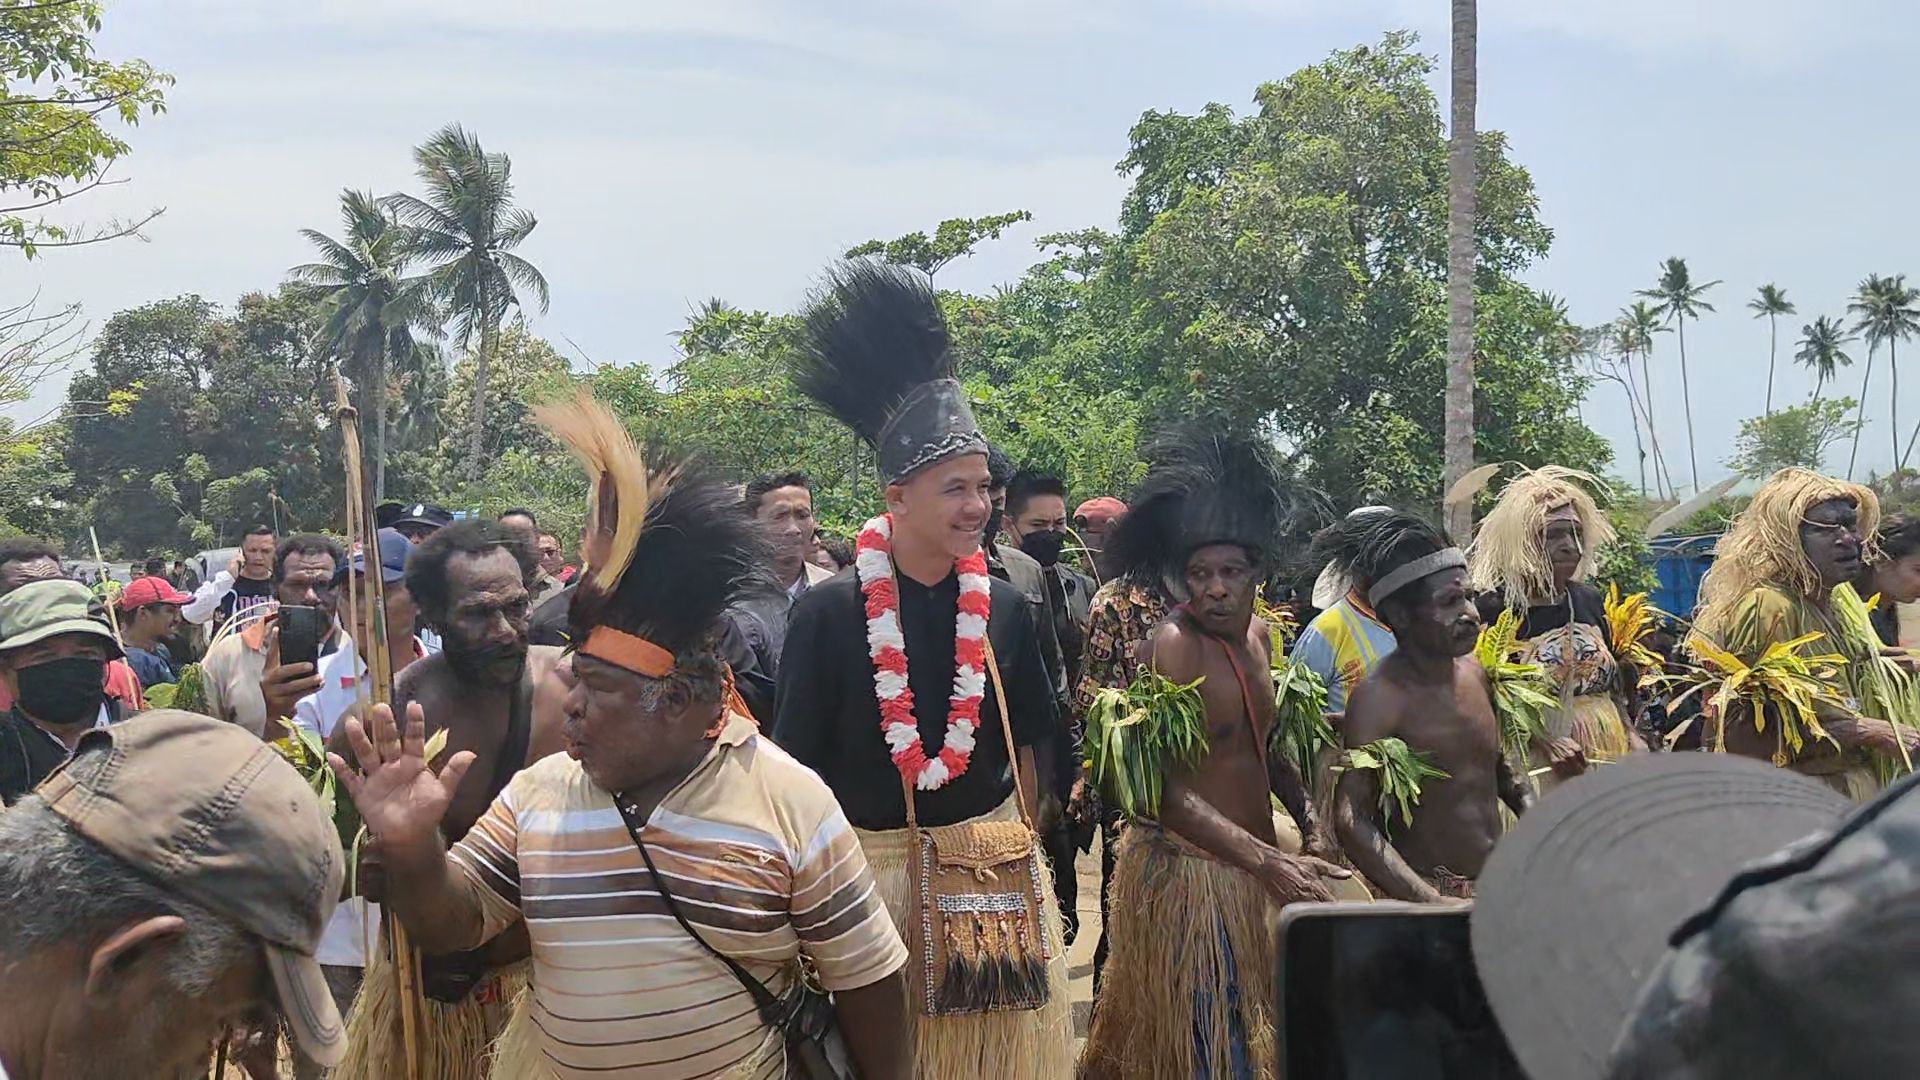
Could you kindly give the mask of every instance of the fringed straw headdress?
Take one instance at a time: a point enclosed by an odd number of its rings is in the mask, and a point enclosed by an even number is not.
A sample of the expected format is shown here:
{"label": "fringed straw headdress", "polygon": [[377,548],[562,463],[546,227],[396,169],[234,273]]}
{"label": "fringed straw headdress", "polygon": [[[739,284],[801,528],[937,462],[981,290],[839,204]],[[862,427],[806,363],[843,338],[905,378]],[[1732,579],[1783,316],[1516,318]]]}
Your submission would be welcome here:
{"label": "fringed straw headdress", "polygon": [[1613,541],[1615,534],[1588,488],[1605,494],[1605,484],[1587,472],[1551,465],[1523,472],[1507,484],[1496,503],[1481,524],[1469,551],[1471,587],[1480,592],[1501,591],[1508,606],[1523,607],[1543,601],[1553,595],[1555,582],[1544,539],[1548,521],[1555,511],[1568,512],[1576,519],[1583,555],[1572,579],[1586,580],[1596,568],[1598,549]]}
{"label": "fringed straw headdress", "polygon": [[1862,537],[1873,537],[1881,518],[1878,498],[1870,488],[1801,468],[1785,468],[1771,475],[1715,546],[1715,560],[1701,586],[1701,606],[1695,622],[1700,630],[1718,639],[1724,631],[1722,623],[1735,604],[1759,585],[1772,582],[1801,597],[1814,597],[1821,587],[1820,576],[1802,547],[1799,529],[1811,507],[1839,498],[1855,505]]}

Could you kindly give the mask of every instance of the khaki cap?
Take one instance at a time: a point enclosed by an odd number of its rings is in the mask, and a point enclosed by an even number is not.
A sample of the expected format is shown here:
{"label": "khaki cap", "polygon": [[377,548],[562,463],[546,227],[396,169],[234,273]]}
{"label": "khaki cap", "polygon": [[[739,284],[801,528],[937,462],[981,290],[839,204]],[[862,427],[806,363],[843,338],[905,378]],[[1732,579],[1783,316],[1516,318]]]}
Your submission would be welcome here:
{"label": "khaki cap", "polygon": [[0,652],[16,649],[62,634],[80,633],[98,637],[106,644],[112,657],[121,657],[124,653],[105,620],[104,608],[86,587],[74,581],[51,579],[27,583],[0,598]]}
{"label": "khaki cap", "polygon": [[43,782],[36,792],[79,833],[176,893],[227,918],[262,941],[284,1017],[307,1056],[325,1065],[337,1064],[347,1048],[344,1027],[314,954],[339,895],[345,865],[335,830],[307,782],[270,746],[239,727],[197,714],[159,709],[82,736],[75,757],[103,743],[110,747],[104,762],[65,766]]}

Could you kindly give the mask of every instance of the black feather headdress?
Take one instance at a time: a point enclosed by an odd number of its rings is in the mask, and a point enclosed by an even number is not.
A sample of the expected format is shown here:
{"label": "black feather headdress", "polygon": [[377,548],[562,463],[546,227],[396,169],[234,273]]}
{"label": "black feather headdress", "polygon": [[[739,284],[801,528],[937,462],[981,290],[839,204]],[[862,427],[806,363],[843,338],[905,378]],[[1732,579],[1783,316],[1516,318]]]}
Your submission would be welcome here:
{"label": "black feather headdress", "polygon": [[[1450,543],[1438,528],[1418,516],[1401,511],[1368,516],[1355,531],[1351,569],[1355,577],[1368,582],[1376,596],[1368,597],[1376,606],[1426,575],[1418,572],[1422,567],[1433,566],[1434,570],[1465,567],[1465,559]],[[1418,577],[1398,573],[1411,565]]]}
{"label": "black feather headdress", "polygon": [[656,449],[649,464],[620,423],[605,407],[583,392],[571,400],[537,408],[534,417],[577,455],[592,480],[587,541],[588,565],[568,610],[573,641],[587,643],[593,630],[603,626],[642,638],[676,657],[712,652],[724,612],[736,599],[772,587],[766,535],[744,511],[735,488],[689,463],[674,462]]}
{"label": "black feather headdress", "polygon": [[1291,570],[1290,561],[1305,549],[1313,532],[1330,516],[1325,498],[1284,468],[1270,445],[1249,437],[1189,424],[1160,438],[1148,450],[1149,471],[1129,502],[1129,511],[1108,537],[1105,552],[1127,576],[1143,581],[1180,580],[1187,557],[1198,548],[1221,542],[1247,547],[1269,570]]}
{"label": "black feather headdress", "polygon": [[810,300],[792,376],[797,387],[874,447],[888,482],[898,482],[923,467],[958,454],[984,453],[987,449],[954,371],[947,325],[931,283],[914,270],[869,260],[844,262],[830,270],[825,284]]}

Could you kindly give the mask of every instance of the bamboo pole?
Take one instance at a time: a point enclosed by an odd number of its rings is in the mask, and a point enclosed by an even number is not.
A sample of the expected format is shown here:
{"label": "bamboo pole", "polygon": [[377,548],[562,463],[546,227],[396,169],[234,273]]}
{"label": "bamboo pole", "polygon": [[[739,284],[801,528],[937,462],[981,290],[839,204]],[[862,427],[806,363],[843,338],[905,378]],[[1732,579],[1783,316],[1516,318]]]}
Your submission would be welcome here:
{"label": "bamboo pole", "polygon": [[117,600],[112,594],[112,580],[107,565],[102,556],[96,529],[89,525],[89,534],[101,582],[108,621],[113,633],[116,643],[123,643],[120,629],[117,619]]}
{"label": "bamboo pole", "polygon": [[[342,433],[346,491],[346,533],[351,543],[358,543],[367,573],[360,575],[365,589],[355,587],[355,574],[346,574],[348,611],[360,613],[373,641],[355,645],[362,648],[369,678],[359,684],[357,695],[362,716],[370,717],[372,705],[391,704],[393,675],[384,615],[384,576],[375,570],[379,557],[378,534],[365,486],[357,412],[350,403],[345,379],[336,375],[336,416]],[[386,920],[396,984],[396,1000],[400,1011],[407,1080],[415,1080],[419,1077],[421,1028],[426,1020],[417,969],[418,957],[398,919]]]}

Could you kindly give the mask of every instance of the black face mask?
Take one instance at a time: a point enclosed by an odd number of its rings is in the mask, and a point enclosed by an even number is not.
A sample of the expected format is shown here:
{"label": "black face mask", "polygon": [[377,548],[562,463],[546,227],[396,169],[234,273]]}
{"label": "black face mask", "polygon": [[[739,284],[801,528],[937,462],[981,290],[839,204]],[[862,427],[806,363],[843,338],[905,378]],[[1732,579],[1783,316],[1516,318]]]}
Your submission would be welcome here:
{"label": "black face mask", "polygon": [[1059,530],[1047,530],[1028,533],[1021,538],[1020,549],[1033,558],[1043,567],[1051,567],[1058,563],[1067,540],[1067,533]]}
{"label": "black face mask", "polygon": [[98,658],[76,656],[56,659],[20,669],[17,674],[19,687],[18,704],[23,711],[45,723],[60,726],[90,723],[97,717],[105,696],[104,683],[105,661]]}

